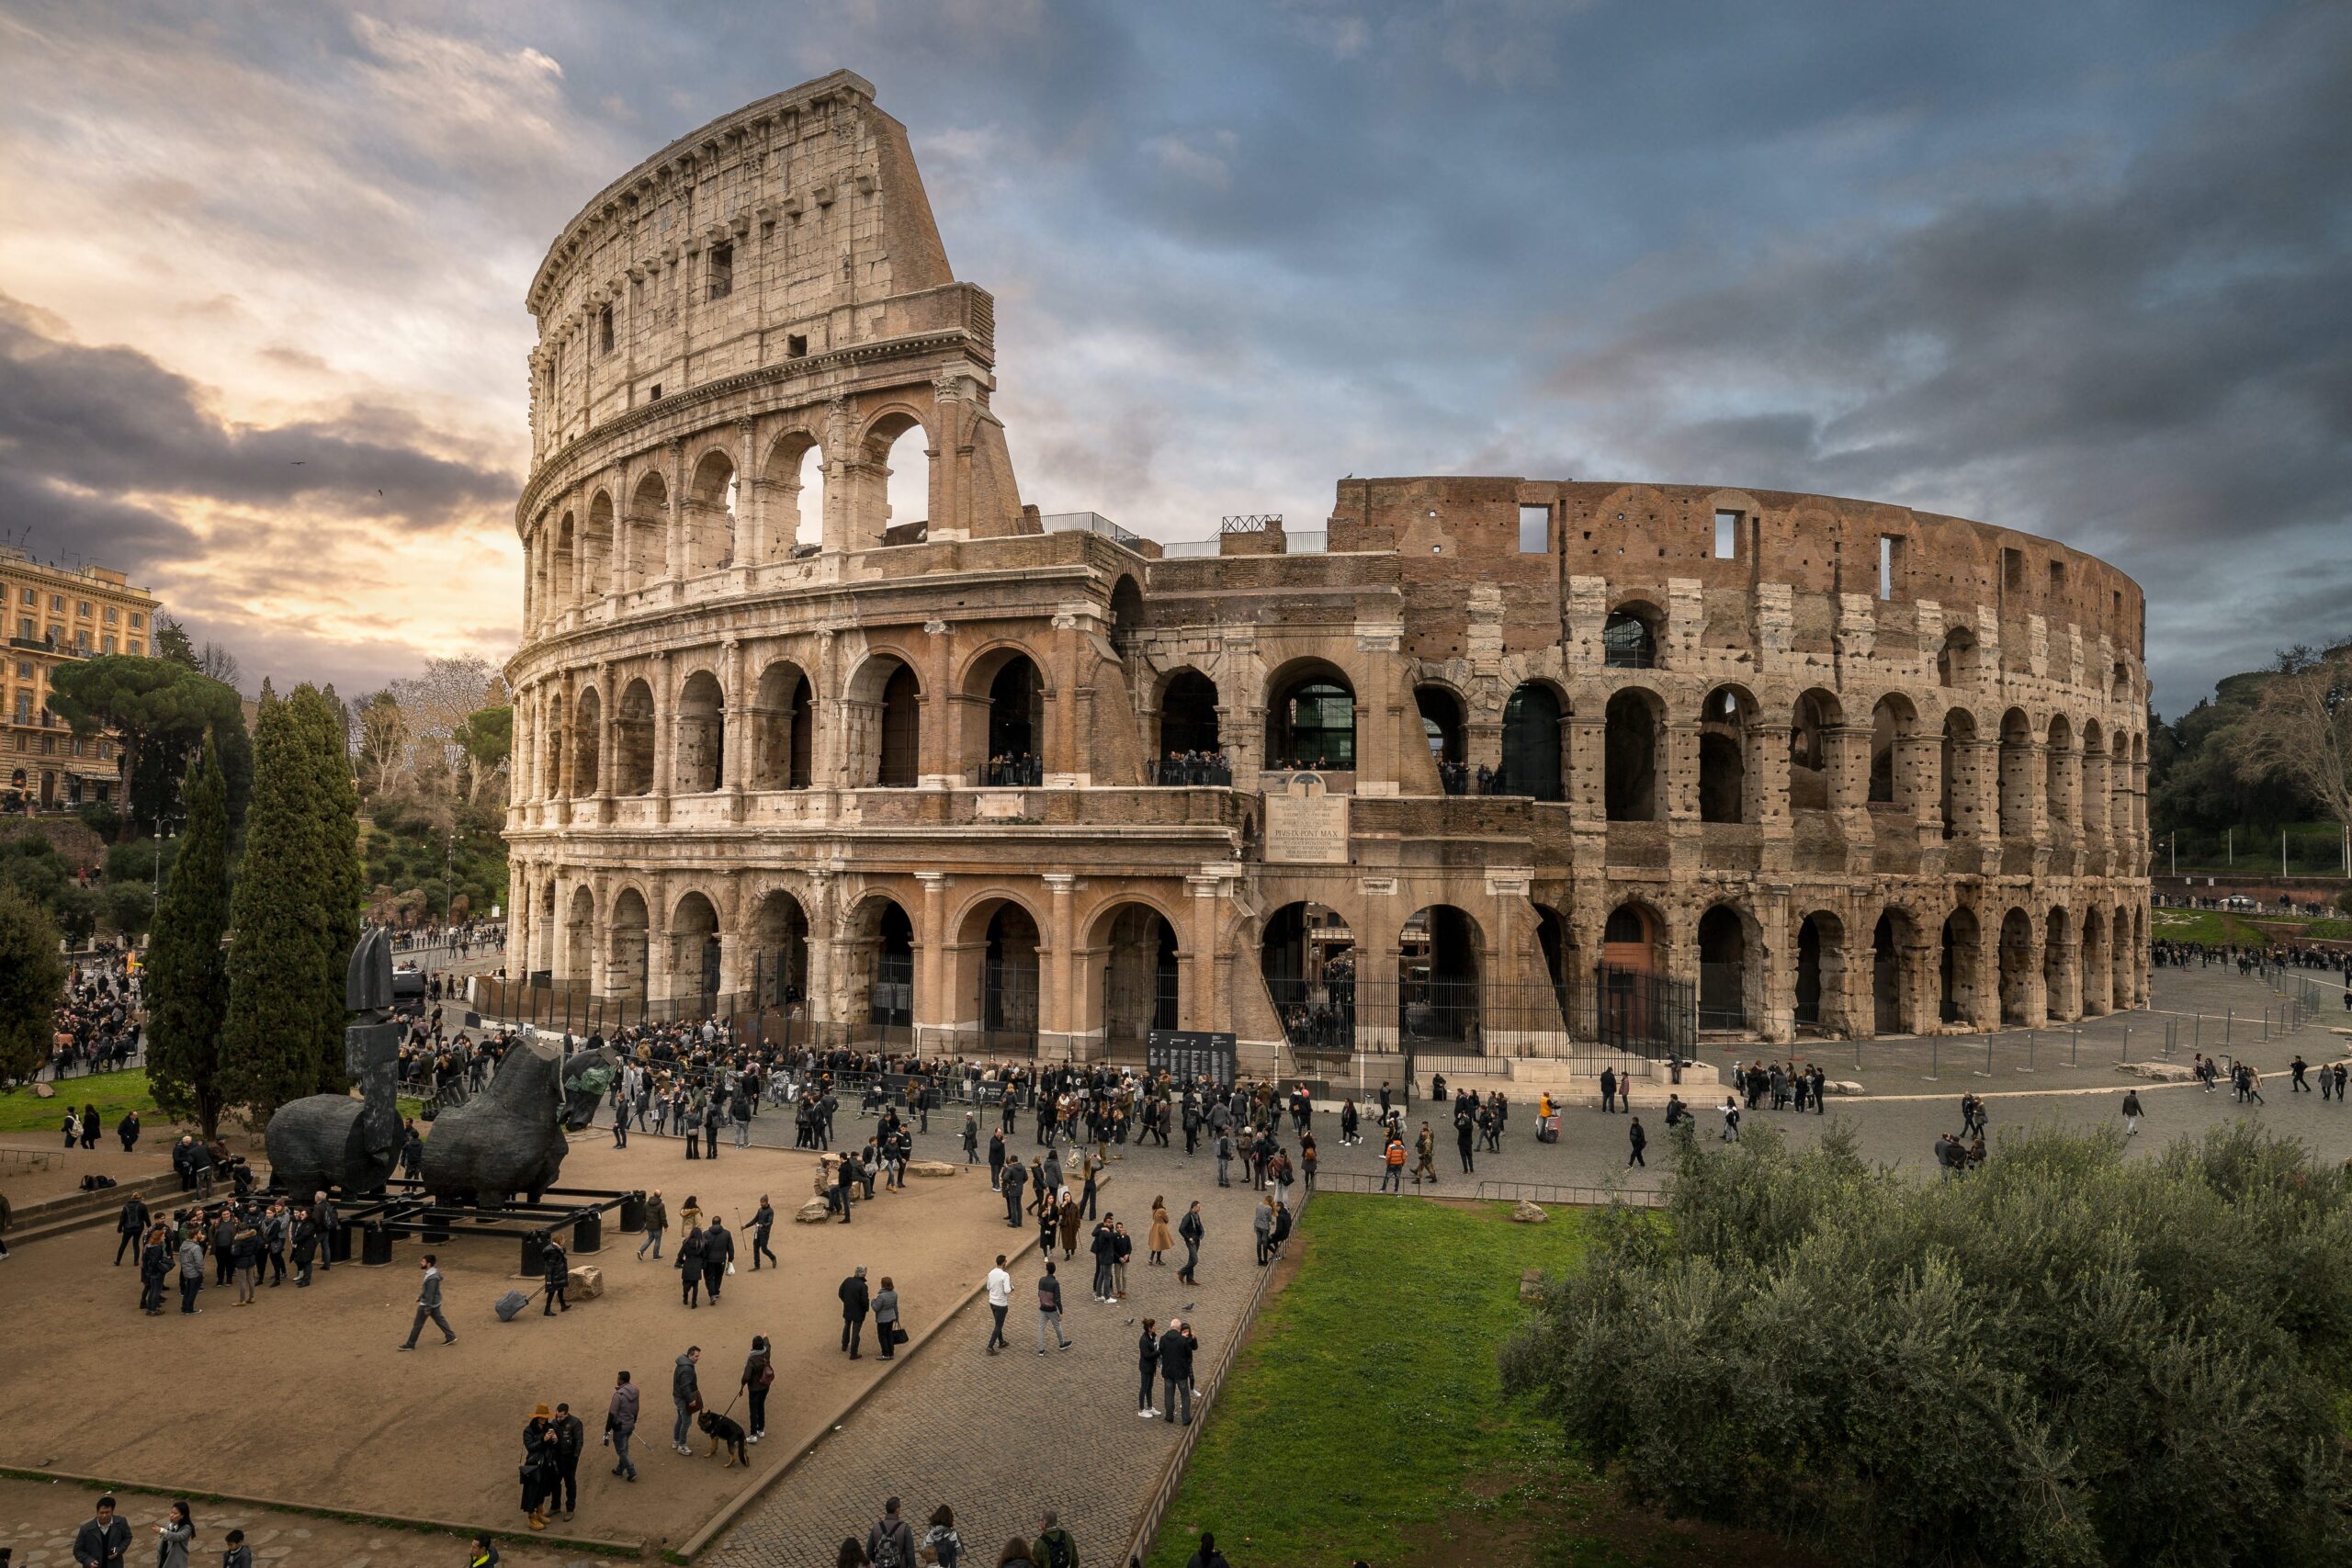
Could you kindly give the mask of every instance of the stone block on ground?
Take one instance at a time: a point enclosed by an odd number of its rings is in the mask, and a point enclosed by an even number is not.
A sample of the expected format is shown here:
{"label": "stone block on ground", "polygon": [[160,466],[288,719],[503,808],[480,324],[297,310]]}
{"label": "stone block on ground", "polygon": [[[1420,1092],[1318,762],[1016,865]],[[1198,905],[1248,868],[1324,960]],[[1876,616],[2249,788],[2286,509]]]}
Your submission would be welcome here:
{"label": "stone block on ground", "polygon": [[833,1217],[825,1198],[813,1197],[804,1201],[795,1216],[796,1224],[821,1224]]}
{"label": "stone block on ground", "polygon": [[907,1165],[906,1172],[910,1177],[923,1179],[940,1179],[956,1177],[961,1168],[944,1161],[930,1160],[913,1160]]}
{"label": "stone block on ground", "polygon": [[2177,1063],[2142,1061],[2119,1064],[2119,1071],[2151,1080],[2164,1082],[2192,1082],[2195,1075],[2189,1066]]}
{"label": "stone block on ground", "polygon": [[568,1269],[567,1301],[577,1302],[595,1299],[604,1293],[605,1286],[601,1267],[596,1265],[575,1265]]}
{"label": "stone block on ground", "polygon": [[56,1092],[54,1087],[46,1080],[35,1082],[33,1091],[36,1098],[42,1099],[53,1098]]}
{"label": "stone block on ground", "polygon": [[1836,1095],[1860,1095],[1865,1092],[1863,1087],[1860,1082],[1852,1080],[1826,1080],[1825,1086],[1827,1092]]}
{"label": "stone block on ground", "polygon": [[1535,1301],[1541,1297],[1544,1274],[1542,1269],[1531,1268],[1523,1270],[1520,1286],[1520,1299],[1524,1302]]}
{"label": "stone block on ground", "polygon": [[1513,1208],[1510,1217],[1514,1222],[1530,1224],[1545,1223],[1550,1217],[1545,1210],[1531,1201],[1521,1200]]}

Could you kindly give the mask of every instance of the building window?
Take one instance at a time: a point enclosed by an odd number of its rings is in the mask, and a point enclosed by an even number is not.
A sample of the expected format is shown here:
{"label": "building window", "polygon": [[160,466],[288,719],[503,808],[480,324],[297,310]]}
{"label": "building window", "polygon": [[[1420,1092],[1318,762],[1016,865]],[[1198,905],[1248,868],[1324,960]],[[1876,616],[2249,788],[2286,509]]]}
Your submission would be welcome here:
{"label": "building window", "polygon": [[29,617],[21,617],[17,624],[18,629],[17,634],[20,638],[28,641],[37,640],[36,622]]}
{"label": "building window", "polygon": [[20,724],[27,724],[30,722],[30,697],[28,693],[20,692],[16,695],[15,722]]}
{"label": "building window", "polygon": [[127,646],[127,652],[133,656],[143,656],[143,644],[133,638]]}
{"label": "building window", "polygon": [[55,754],[56,735],[45,733],[41,739],[41,753],[46,756]]}
{"label": "building window", "polygon": [[650,388],[649,400],[657,400],[661,398],[662,391],[662,383],[653,383]]}
{"label": "building window", "polygon": [[1878,596],[1881,600],[1893,600],[1902,574],[1904,541],[1899,536],[1883,535],[1879,538]]}
{"label": "building window", "polygon": [[2064,595],[2066,586],[2066,565],[2062,559],[2052,559],[2048,566],[2049,592],[2052,597]]}
{"label": "building window", "polygon": [[102,652],[111,655],[117,651],[117,637],[109,633],[102,637]]}
{"label": "building window", "polygon": [[2025,577],[2024,558],[2022,552],[2015,548],[2006,547],[2002,550],[2003,567],[2003,584],[2006,590],[2022,591]]}
{"label": "building window", "polygon": [[62,595],[51,595],[50,607],[52,613],[63,614],[65,602]]}
{"label": "building window", "polygon": [[85,742],[83,738],[76,736],[73,740],[73,755],[78,758],[85,754]]}
{"label": "building window", "polygon": [[608,355],[613,352],[615,344],[614,322],[614,313],[611,305],[605,305],[599,309],[599,339],[600,352]]}
{"label": "building window", "polygon": [[129,626],[133,630],[143,629],[143,616],[141,613],[132,611],[129,619]]}
{"label": "building window", "polygon": [[77,601],[76,616],[82,618],[89,618],[94,611],[90,601]]}
{"label": "building window", "polygon": [[716,300],[725,298],[732,292],[732,243],[723,243],[713,246],[708,253],[708,299]]}
{"label": "building window", "polygon": [[1547,505],[1522,504],[1519,507],[1518,550],[1521,555],[1548,553],[1550,509]]}
{"label": "building window", "polygon": [[787,358],[797,358],[805,356],[808,352],[807,336],[803,334],[787,334]]}
{"label": "building window", "polygon": [[85,654],[91,649],[90,633],[87,628],[77,628],[75,632],[75,646]]}
{"label": "building window", "polygon": [[20,603],[27,607],[37,607],[39,600],[38,592],[34,588],[28,586],[21,589]]}
{"label": "building window", "polygon": [[103,618],[106,624],[113,625],[118,623],[119,613],[117,607],[109,605],[104,608]]}

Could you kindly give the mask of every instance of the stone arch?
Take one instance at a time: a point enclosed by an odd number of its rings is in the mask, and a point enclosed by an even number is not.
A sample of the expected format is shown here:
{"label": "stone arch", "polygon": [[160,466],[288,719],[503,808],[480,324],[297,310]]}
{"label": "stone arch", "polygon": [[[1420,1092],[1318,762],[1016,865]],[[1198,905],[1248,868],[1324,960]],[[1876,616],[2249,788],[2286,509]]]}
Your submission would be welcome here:
{"label": "stone arch", "polygon": [[669,942],[670,994],[674,998],[696,998],[696,1014],[707,1015],[717,1010],[717,1000],[722,988],[722,942],[718,908],[709,896],[697,888],[680,893],[672,907],[664,931]]}
{"label": "stone arch", "polygon": [[584,987],[594,981],[596,949],[596,905],[594,892],[585,885],[574,886],[567,908],[557,978]]}
{"label": "stone arch", "polygon": [[651,925],[647,899],[641,890],[632,885],[625,885],[613,895],[611,912],[605,923],[605,994],[616,1001],[643,1004],[648,997]]}
{"label": "stone arch", "polygon": [[1457,906],[1441,903],[1423,907],[1405,920],[1398,932],[1398,1027],[1401,1039],[1425,1048],[1481,1051],[1486,1023],[1483,1014],[1484,937],[1476,919]]}
{"label": "stone arch", "polygon": [[[561,793],[563,750],[569,734],[567,707],[562,691],[559,690],[549,694],[545,714],[545,741],[539,748],[536,796],[544,799],[553,798]],[[526,788],[531,781],[525,779]]]}
{"label": "stone arch", "polygon": [[610,588],[615,541],[615,505],[610,492],[599,488],[591,497],[578,539],[575,575],[575,600],[582,604],[606,593]]}
{"label": "stone arch", "polygon": [[1917,979],[1914,954],[1922,942],[1917,918],[1903,906],[1890,904],[1883,908],[1872,934],[1872,1032],[1882,1035],[1917,1032]]}
{"label": "stone arch", "polygon": [[[1196,668],[1186,665],[1167,674],[1159,692],[1159,742],[1158,751],[1164,774],[1170,763],[1189,753],[1214,755],[1223,751],[1217,687],[1213,680]],[[1186,782],[1163,776],[1162,783]]]}
{"label": "stone arch", "polygon": [[1694,932],[1699,968],[1697,1002],[1700,1030],[1716,1032],[1746,1032],[1758,1024],[1752,999],[1760,997],[1760,950],[1756,921],[1747,910],[1733,900],[1713,902],[1700,916]]}
{"label": "stone arch", "polygon": [[1084,1034],[1100,1037],[1108,1049],[1124,1056],[1140,1054],[1151,1031],[1178,1029],[1182,1012],[1182,982],[1183,954],[1178,921],[1156,901],[1146,897],[1123,894],[1106,901],[1091,918],[1080,950],[1080,983],[1075,1028]]}
{"label": "stone arch", "polygon": [[2052,716],[2048,726],[2043,780],[2047,818],[2052,828],[2073,828],[2075,818],[2074,802],[2077,763],[2071,723],[2063,713]]}
{"label": "stone arch", "polygon": [[766,509],[765,556],[771,561],[818,554],[823,545],[825,522],[826,456],[818,436],[807,429],[797,426],[781,432],[769,445],[762,468]]}
{"label": "stone arch", "polygon": [[2083,830],[2087,834],[2103,836],[2109,829],[2112,816],[2109,800],[2109,773],[2107,735],[2096,717],[2088,717],[2083,725],[2079,759],[2078,780],[2079,818]]}
{"label": "stone arch", "polygon": [[2021,841],[2031,837],[2034,822],[2033,792],[2036,784],[2034,746],[2031,725],[2023,708],[2012,707],[2004,714],[1999,733],[1999,835],[2006,841]]}
{"label": "stone arch", "polygon": [[912,663],[892,653],[874,652],[857,667],[845,685],[843,745],[850,787],[913,787],[919,783],[922,739],[922,687]]}
{"label": "stone arch", "polygon": [[1666,921],[1651,903],[1637,897],[1623,899],[1611,909],[1603,925],[1601,963],[1607,967],[1643,974],[1662,975],[1666,972],[1665,943]]}
{"label": "stone arch", "polygon": [[1834,693],[1815,687],[1800,694],[1792,704],[1789,745],[1789,806],[1792,810],[1826,810],[1831,803],[1830,779],[1834,733],[1842,729],[1845,722],[1843,705]]}
{"label": "stone arch", "polygon": [[1908,697],[1899,693],[1889,693],[1880,697],[1872,707],[1868,800],[1872,804],[1910,805],[1917,782],[1912,778],[1908,742],[1917,728],[1917,711]]}
{"label": "stone arch", "polygon": [[1050,732],[1046,712],[1050,693],[1043,665],[1022,642],[1008,639],[989,644],[966,661],[958,683],[963,761],[967,769],[978,770],[977,783],[1010,785],[1042,784]]}
{"label": "stone arch", "polygon": [[1612,821],[1652,821],[1664,819],[1665,795],[1658,761],[1666,709],[1657,694],[1645,688],[1627,686],[1610,695],[1604,716],[1605,753],[1604,784],[1606,818]]}
{"label": "stone arch", "polygon": [[2053,905],[2045,912],[2042,966],[2046,1017],[2052,1021],[2070,1021],[2079,1016],[2076,965],[2078,953],[2068,911],[2063,905]]}
{"label": "stone arch", "polygon": [[775,889],[764,894],[754,906],[748,927],[746,964],[749,988],[755,1007],[781,1009],[788,1021],[808,994],[809,923],[803,903],[789,890]]}
{"label": "stone arch", "polygon": [[1999,941],[1999,1019],[2004,1027],[2028,1027],[2033,1021],[2030,1000],[2035,962],[2035,947],[2031,918],[2024,908],[2012,906],[2003,917]]}
{"label": "stone arch", "polygon": [[576,579],[577,534],[574,514],[566,509],[555,526],[548,568],[547,592],[542,613],[550,618],[576,602],[580,589]]}
{"label": "stone arch", "polygon": [[739,504],[739,479],[734,458],[724,449],[713,446],[695,459],[681,505],[682,548],[684,574],[694,576],[732,566],[737,558]]}
{"label": "stone arch", "polygon": [[2110,966],[2109,1002],[2112,1010],[2124,1010],[2139,1004],[2136,983],[2139,938],[2136,933],[2135,909],[2120,904],[2115,908],[2109,928]]}
{"label": "stone arch", "polygon": [[707,668],[696,668],[686,674],[678,690],[673,723],[674,777],[672,787],[678,794],[713,793],[724,786],[725,722],[725,695],[717,674]]}
{"label": "stone arch", "polygon": [[1111,642],[1114,650],[1123,660],[1133,656],[1146,630],[1147,610],[1140,587],[1132,574],[1121,573],[1114,583],[1108,603]]}
{"label": "stone arch", "polygon": [[1604,621],[1601,638],[1604,669],[1652,669],[1661,667],[1667,618],[1664,611],[1648,600],[1628,599],[1611,610]]}
{"label": "stone arch", "polygon": [[[855,443],[856,460],[845,477],[848,491],[845,509],[850,549],[922,542],[927,538],[932,508],[931,452],[936,446],[920,412],[908,404],[892,401],[871,415]],[[901,506],[911,507],[919,495],[923,502],[922,515],[900,517],[894,511],[893,497]],[[914,468],[903,438],[919,436],[911,456],[922,460],[921,469]],[[906,476],[894,485],[894,457]]]}
{"label": "stone arch", "polygon": [[2098,1017],[2111,1010],[2111,958],[2109,929],[2103,910],[2094,905],[2084,912],[2079,966],[2081,990],[2080,1008],[2083,1017]]}
{"label": "stone arch", "polygon": [[1963,688],[1973,682],[1977,673],[1978,643],[1974,632],[1965,626],[1948,628],[1936,661],[1938,686],[1948,690]]}
{"label": "stone arch", "polygon": [[1754,695],[1737,684],[1724,684],[1712,689],[1703,701],[1700,716],[1698,794],[1701,821],[1715,823],[1740,823],[1753,820],[1747,785],[1747,727],[1757,710]]}
{"label": "stone arch", "polygon": [[752,787],[762,791],[808,789],[813,782],[815,710],[813,683],[796,661],[780,658],[762,668],[752,707]]}
{"label": "stone arch", "polygon": [[910,1042],[913,1039],[917,976],[913,922],[903,903],[888,893],[870,890],[853,903],[842,921],[842,937],[838,945],[840,987],[828,1010],[854,1038],[889,1043]]}
{"label": "stone arch", "polygon": [[1838,1037],[1857,1033],[1849,1005],[1847,929],[1843,918],[1832,910],[1817,909],[1805,914],[1799,923],[1795,945],[1794,1021],[1798,1026]]}
{"label": "stone arch", "polygon": [[1582,991],[1583,964],[1573,924],[1558,908],[1540,904],[1535,906],[1537,943],[1558,1009],[1562,1029],[1568,1029],[1570,1020],[1577,1016],[1573,1000]]}
{"label": "stone arch", "polygon": [[1308,901],[1295,901],[1279,908],[1267,916],[1259,937],[1260,973],[1270,1000],[1292,1048],[1336,1051],[1351,1050],[1356,1034],[1356,957],[1352,932],[1345,919],[1329,907]]}
{"label": "stone arch", "polygon": [[620,589],[625,592],[640,590],[667,575],[667,537],[668,488],[660,471],[650,468],[641,475],[631,493],[628,510],[621,521],[616,545],[621,556]]}
{"label": "stone arch", "polygon": [[623,795],[650,795],[654,787],[656,713],[651,688],[643,677],[632,678],[622,690],[614,716],[615,748],[613,793]]}
{"label": "stone arch", "polygon": [[597,687],[589,684],[580,691],[571,728],[571,795],[583,798],[599,794],[602,726],[602,702]]}
{"label": "stone arch", "polygon": [[1295,767],[1346,772],[1356,767],[1356,727],[1355,696],[1351,681],[1338,666],[1318,659],[1299,659],[1284,664],[1268,682],[1265,764],[1272,768]]}
{"label": "stone arch", "polygon": [[1544,802],[1563,799],[1563,737],[1567,707],[1555,685],[1545,680],[1529,680],[1515,687],[1505,703],[1500,742],[1500,764],[1495,786],[1497,793],[1529,796]]}
{"label": "stone arch", "polygon": [[1443,776],[1446,770],[1458,769],[1464,765],[1467,754],[1464,724],[1465,705],[1460,694],[1442,682],[1422,681],[1414,685],[1413,694],[1421,730],[1432,760]]}
{"label": "stone arch", "polygon": [[1939,1019],[1945,1025],[1973,1025],[1979,1010],[1981,928],[1974,911],[1966,906],[1956,906],[1944,920],[1939,938]]}
{"label": "stone arch", "polygon": [[1035,1055],[1041,1025],[1041,952],[1047,942],[1046,926],[1026,901],[1006,889],[986,891],[968,901],[950,928],[956,932],[950,951],[956,978],[953,998],[959,1033],[976,1034],[975,1045],[983,1054]]}
{"label": "stone arch", "polygon": [[1962,773],[1962,759],[1970,756],[1976,741],[1976,726],[1971,711],[1956,705],[1946,711],[1939,751],[1939,807],[1942,836],[1947,841],[1974,829],[1973,795],[1963,787]]}

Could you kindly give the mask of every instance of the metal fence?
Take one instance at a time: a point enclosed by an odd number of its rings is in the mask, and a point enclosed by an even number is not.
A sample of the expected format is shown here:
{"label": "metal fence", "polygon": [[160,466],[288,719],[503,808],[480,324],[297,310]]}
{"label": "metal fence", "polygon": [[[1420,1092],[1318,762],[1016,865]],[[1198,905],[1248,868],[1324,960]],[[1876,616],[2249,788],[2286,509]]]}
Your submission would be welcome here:
{"label": "metal fence", "polygon": [[1688,1058],[1694,1051],[1698,1010],[1694,987],[1690,981],[1604,964],[1596,965],[1592,997],[1593,1012],[1591,1034],[1606,1054],[1635,1055],[1653,1060],[1667,1057]]}
{"label": "metal fence", "polygon": [[1651,1189],[1616,1188],[1566,1184],[1480,1180],[1476,1196],[1484,1201],[1521,1201],[1566,1206],[1602,1207],[1616,1203],[1643,1208],[1666,1208],[1670,1201],[1664,1191]]}

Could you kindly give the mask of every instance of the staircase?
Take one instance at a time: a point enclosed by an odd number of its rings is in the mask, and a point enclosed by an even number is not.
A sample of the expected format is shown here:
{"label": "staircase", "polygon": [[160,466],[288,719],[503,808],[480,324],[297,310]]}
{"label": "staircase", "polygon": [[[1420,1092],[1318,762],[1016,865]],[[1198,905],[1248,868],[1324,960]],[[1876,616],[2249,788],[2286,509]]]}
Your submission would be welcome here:
{"label": "staircase", "polygon": [[[42,1201],[25,1204],[14,1210],[6,1238],[11,1247],[104,1223],[111,1224],[125,1201],[135,1196],[146,1201],[152,1209],[167,1211],[180,1195],[179,1178],[168,1172],[128,1181],[97,1191],[77,1191]],[[217,1192],[225,1190],[225,1185],[215,1188]]]}

